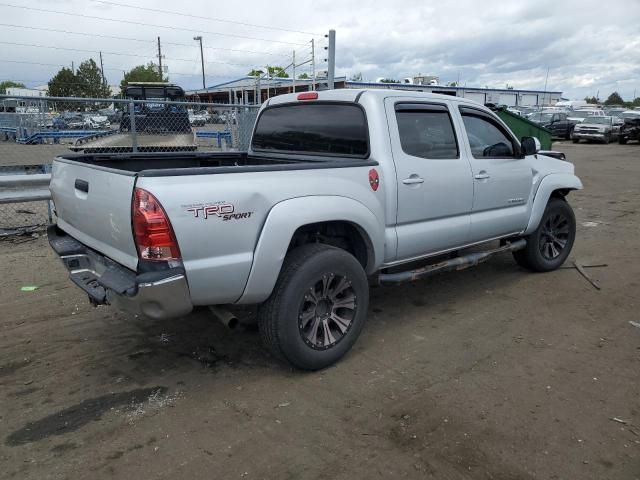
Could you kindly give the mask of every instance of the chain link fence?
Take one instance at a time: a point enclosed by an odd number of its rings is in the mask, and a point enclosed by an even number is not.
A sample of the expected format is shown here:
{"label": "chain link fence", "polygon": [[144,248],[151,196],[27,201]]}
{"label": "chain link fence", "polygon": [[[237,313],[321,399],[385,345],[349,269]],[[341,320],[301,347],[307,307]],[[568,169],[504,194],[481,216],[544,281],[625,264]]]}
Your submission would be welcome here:
{"label": "chain link fence", "polygon": [[[74,153],[99,154],[121,154],[134,152],[180,152],[189,151],[208,152],[241,151],[248,148],[259,105],[219,104],[181,101],[113,99],[93,99],[50,97],[0,97],[0,175],[26,175],[50,172],[50,165],[56,156]],[[13,193],[6,190],[0,196],[0,236],[17,231],[30,231],[46,225],[52,220],[48,201],[14,202],[5,198]]]}

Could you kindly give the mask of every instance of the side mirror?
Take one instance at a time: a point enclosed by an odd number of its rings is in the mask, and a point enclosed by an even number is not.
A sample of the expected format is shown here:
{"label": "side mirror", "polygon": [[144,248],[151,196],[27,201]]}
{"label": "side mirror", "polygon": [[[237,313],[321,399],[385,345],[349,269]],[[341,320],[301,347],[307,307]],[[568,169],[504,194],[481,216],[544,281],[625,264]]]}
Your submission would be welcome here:
{"label": "side mirror", "polygon": [[533,155],[537,153],[541,150],[541,145],[539,140],[535,137],[522,137],[521,142],[522,152],[525,156],[529,155]]}

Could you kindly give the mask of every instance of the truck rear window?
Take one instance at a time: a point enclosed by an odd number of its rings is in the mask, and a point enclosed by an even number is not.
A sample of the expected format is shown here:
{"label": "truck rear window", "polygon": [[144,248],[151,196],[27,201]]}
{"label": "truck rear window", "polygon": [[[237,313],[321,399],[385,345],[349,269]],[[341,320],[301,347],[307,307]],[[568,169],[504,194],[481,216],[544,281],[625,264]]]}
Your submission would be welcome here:
{"label": "truck rear window", "polygon": [[265,109],[259,117],[252,140],[252,149],[258,151],[280,151],[324,155],[350,156],[363,158],[368,156],[368,132],[364,110],[356,104],[322,103],[315,103],[278,106]]}

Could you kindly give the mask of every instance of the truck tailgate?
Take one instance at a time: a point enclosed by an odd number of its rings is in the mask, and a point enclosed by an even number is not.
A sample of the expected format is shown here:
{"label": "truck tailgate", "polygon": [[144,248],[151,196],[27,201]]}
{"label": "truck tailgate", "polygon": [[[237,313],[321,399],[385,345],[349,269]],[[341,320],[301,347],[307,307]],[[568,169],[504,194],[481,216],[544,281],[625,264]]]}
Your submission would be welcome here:
{"label": "truck tailgate", "polygon": [[131,269],[136,269],[138,258],[132,232],[131,209],[132,196],[136,178],[134,174],[98,168],[67,160],[56,159],[53,164],[50,188],[55,207],[58,226],[80,242]]}

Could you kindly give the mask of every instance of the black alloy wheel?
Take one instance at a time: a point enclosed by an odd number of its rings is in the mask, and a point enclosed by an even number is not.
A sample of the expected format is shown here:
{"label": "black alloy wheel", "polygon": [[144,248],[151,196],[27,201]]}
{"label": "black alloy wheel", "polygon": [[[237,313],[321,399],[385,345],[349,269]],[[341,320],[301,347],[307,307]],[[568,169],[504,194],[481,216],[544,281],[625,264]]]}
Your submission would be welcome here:
{"label": "black alloy wheel", "polygon": [[358,307],[357,296],[353,288],[352,283],[346,276],[330,273],[324,275],[313,284],[305,294],[299,309],[299,330],[303,341],[313,349],[323,350],[332,347],[342,340],[351,327],[354,318]]}

